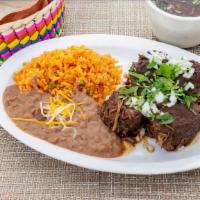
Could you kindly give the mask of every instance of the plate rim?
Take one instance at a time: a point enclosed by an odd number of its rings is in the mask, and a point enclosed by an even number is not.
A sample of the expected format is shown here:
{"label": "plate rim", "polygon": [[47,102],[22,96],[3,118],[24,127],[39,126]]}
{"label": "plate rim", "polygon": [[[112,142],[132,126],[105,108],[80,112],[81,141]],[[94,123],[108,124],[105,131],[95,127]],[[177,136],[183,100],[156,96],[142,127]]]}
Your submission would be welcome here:
{"label": "plate rim", "polygon": [[[117,159],[113,158],[100,158],[86,155],[62,148],[35,137],[17,128],[7,115],[4,109],[3,105],[2,94],[5,89],[6,88],[0,85],[0,108],[1,112],[0,117],[0,123],[3,128],[11,135],[18,140],[23,143],[27,146],[41,153],[51,157],[55,159],[59,160],[78,166],[94,170],[123,174],[153,175],[154,174],[166,174],[180,172],[195,169],[200,167],[200,155],[192,156],[190,157],[172,161],[164,161],[160,163],[151,162],[147,163],[142,163],[131,166],[127,165],[125,167]],[[5,62],[3,64],[0,69],[0,74],[5,73],[6,75],[6,65],[15,60],[15,58],[19,56],[29,50],[39,46],[40,47],[46,43],[51,43],[51,41],[61,40],[65,40],[67,41],[71,38],[98,39],[102,39],[133,40],[141,40],[141,41],[158,45],[183,51],[189,55],[195,57],[195,59],[200,60],[199,56],[187,51],[174,46],[152,40],[136,37],[120,35],[100,34],[81,34],[79,35],[73,35],[56,38],[38,43],[32,45],[18,52],[12,56]],[[115,161],[110,163],[110,160]],[[5,86],[8,84],[4,83]]]}

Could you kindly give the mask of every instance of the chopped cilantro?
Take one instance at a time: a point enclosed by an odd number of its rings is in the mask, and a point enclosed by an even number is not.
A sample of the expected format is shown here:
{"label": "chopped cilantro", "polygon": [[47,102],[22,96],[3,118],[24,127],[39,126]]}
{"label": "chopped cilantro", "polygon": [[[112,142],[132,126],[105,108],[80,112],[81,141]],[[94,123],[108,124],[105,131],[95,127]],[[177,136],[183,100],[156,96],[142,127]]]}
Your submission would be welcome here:
{"label": "chopped cilantro", "polygon": [[165,63],[164,63],[162,64],[161,64],[159,69],[156,71],[156,75],[164,77],[170,79],[174,78],[174,68],[172,66]]}
{"label": "chopped cilantro", "polygon": [[[130,87],[131,86],[124,87],[119,89],[120,97],[123,100],[125,100],[125,105],[133,107],[139,112],[143,112],[144,113],[148,111],[148,117],[152,120],[158,120],[165,124],[169,124],[173,122],[173,117],[170,113],[166,112],[163,113],[162,110],[164,107],[169,106],[170,107],[174,105],[173,102],[174,101],[184,104],[188,109],[192,110],[191,105],[200,96],[200,92],[188,95],[185,90],[183,85],[179,85],[177,78],[184,73],[183,69],[177,64],[172,64],[164,59],[163,59],[161,64],[158,64],[154,58],[150,62],[146,67],[147,67],[144,74],[137,73],[137,71],[134,65],[130,68],[129,72],[129,76],[132,77],[131,81],[134,86]],[[159,98],[165,99],[159,104]],[[159,92],[163,96],[156,96]],[[144,105],[148,102],[148,105],[147,109]],[[171,94],[173,90],[173,95]]]}
{"label": "chopped cilantro", "polygon": [[144,88],[141,93],[141,96],[145,97],[148,93],[148,91],[149,93],[148,88]]}
{"label": "chopped cilantro", "polygon": [[155,98],[156,92],[149,92],[146,94],[147,98],[148,103],[149,102],[153,102],[153,101]]}
{"label": "chopped cilantro", "polygon": [[174,80],[176,78],[182,73],[182,69],[179,67],[181,66],[164,63],[161,63],[159,68],[156,72],[156,75],[164,77],[170,79]]}
{"label": "chopped cilantro", "polygon": [[123,95],[132,94],[136,95],[137,94],[138,86],[134,86],[136,87],[127,88],[123,87],[119,89],[119,93]]}
{"label": "chopped cilantro", "polygon": [[161,116],[161,114],[156,116],[155,118],[158,120],[161,120],[163,124],[171,124],[173,121],[173,117],[170,113],[166,112],[167,113],[163,113]]}
{"label": "chopped cilantro", "polygon": [[159,77],[151,84],[158,90],[159,90],[164,93],[167,91],[172,91],[170,90],[174,89],[175,85],[173,81],[164,77]]}
{"label": "chopped cilantro", "polygon": [[200,92],[197,93],[193,95],[193,96],[197,98],[200,97]]}
{"label": "chopped cilantro", "polygon": [[181,100],[182,103],[188,107],[186,108],[190,108],[192,101],[193,103],[194,97],[190,96],[184,95]]}
{"label": "chopped cilantro", "polygon": [[176,78],[183,73],[182,69],[181,68],[179,65],[174,65],[174,72],[175,78]]}
{"label": "chopped cilantro", "polygon": [[149,81],[148,77],[145,76],[145,75],[133,72],[131,73],[130,74],[130,75],[138,79],[139,82],[148,82]]}
{"label": "chopped cilantro", "polygon": [[147,65],[147,69],[157,69],[157,61],[156,63],[155,59],[152,59],[150,63]]}
{"label": "chopped cilantro", "polygon": [[126,101],[125,105],[130,106],[130,105],[132,101],[132,99],[130,98]]}
{"label": "chopped cilantro", "polygon": [[143,74],[146,76],[147,76],[151,73],[148,71],[147,71]]}
{"label": "chopped cilantro", "polygon": [[136,68],[133,64],[129,70],[129,73],[134,72],[136,72]]}
{"label": "chopped cilantro", "polygon": [[124,100],[128,97],[122,96],[124,95],[119,95],[119,98],[122,100]]}

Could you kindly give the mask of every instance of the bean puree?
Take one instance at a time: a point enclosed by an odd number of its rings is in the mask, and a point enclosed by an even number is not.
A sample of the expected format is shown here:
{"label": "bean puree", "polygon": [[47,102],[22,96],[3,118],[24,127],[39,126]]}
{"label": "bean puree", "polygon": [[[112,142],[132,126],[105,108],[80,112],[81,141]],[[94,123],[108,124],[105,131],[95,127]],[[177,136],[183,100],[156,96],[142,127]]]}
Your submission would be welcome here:
{"label": "bean puree", "polygon": [[[78,152],[86,154],[91,155],[102,157],[116,157],[121,155],[123,150],[123,146],[120,139],[113,132],[109,131],[102,121],[97,113],[98,111],[98,103],[88,96],[85,92],[77,91],[73,98],[76,102],[84,101],[85,103],[81,106],[84,111],[86,115],[85,119],[80,121],[80,124],[72,128],[68,128],[64,129],[59,126],[50,128],[46,126],[31,122],[14,121],[17,126],[24,131],[32,135],[62,147]],[[29,92],[20,92],[16,84],[11,86],[7,87],[4,93],[4,103],[5,109],[10,118],[25,118],[32,119],[45,120],[40,111],[39,103],[44,100],[49,98],[49,93],[40,93],[35,89],[33,89]]]}

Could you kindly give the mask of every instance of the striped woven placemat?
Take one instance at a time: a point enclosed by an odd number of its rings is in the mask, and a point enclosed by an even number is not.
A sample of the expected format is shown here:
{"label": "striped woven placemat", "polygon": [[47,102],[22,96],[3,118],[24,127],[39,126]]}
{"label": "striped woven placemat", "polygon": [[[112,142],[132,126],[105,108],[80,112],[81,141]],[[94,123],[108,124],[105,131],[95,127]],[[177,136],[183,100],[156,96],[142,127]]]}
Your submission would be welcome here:
{"label": "striped woven placemat", "polygon": [[[183,173],[168,175],[148,176],[121,175],[108,173],[96,172],[67,164],[47,157],[37,152],[32,150],[14,139],[4,130],[0,127],[0,199],[5,200],[13,199],[26,200],[30,199],[39,200],[47,200],[51,199],[55,200],[59,199],[72,200],[76,199],[83,200],[98,200],[102,199],[111,200],[127,200],[131,199],[154,200],[200,200],[200,170],[195,170]],[[65,21],[65,29],[63,35],[81,34],[90,33],[105,33],[127,35],[149,38],[154,39],[148,19],[143,0],[66,0],[67,15]],[[200,46],[189,50],[200,55]]]}

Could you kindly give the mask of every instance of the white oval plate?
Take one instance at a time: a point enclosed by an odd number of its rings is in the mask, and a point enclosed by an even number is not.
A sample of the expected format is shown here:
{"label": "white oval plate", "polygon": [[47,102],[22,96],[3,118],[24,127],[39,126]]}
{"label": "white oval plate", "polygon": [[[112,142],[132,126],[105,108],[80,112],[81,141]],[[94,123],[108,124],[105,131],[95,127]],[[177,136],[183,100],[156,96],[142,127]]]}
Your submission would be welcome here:
{"label": "white oval plate", "polygon": [[154,144],[156,148],[155,153],[148,153],[141,145],[137,145],[136,149],[126,156],[115,158],[98,158],[93,156],[89,156],[74,152],[54,145],[25,133],[15,126],[15,125],[9,118],[5,112],[2,99],[5,88],[9,85],[13,83],[12,77],[12,73],[21,68],[23,62],[27,61],[36,56],[40,55],[43,51],[52,50],[58,48],[65,48],[71,45],[79,45],[83,44],[95,50],[100,53],[109,53],[118,60],[123,67],[123,71],[127,71],[130,66],[132,61],[137,60],[139,54],[145,53],[148,50],[159,50],[167,52],[171,56],[178,58],[182,56],[187,59],[192,59],[200,61],[199,57],[187,51],[165,44],[145,39],[126,36],[100,35],[78,35],[76,36],[69,36],[50,40],[35,44],[17,53],[5,62],[0,70],[1,83],[0,86],[0,124],[13,136],[28,146],[42,153],[59,160],[83,167],[96,170],[118,173],[137,174],[155,174],[172,173],[194,169],[200,167],[200,141],[180,151],[174,152],[167,152],[162,149],[151,140],[150,142]]}

